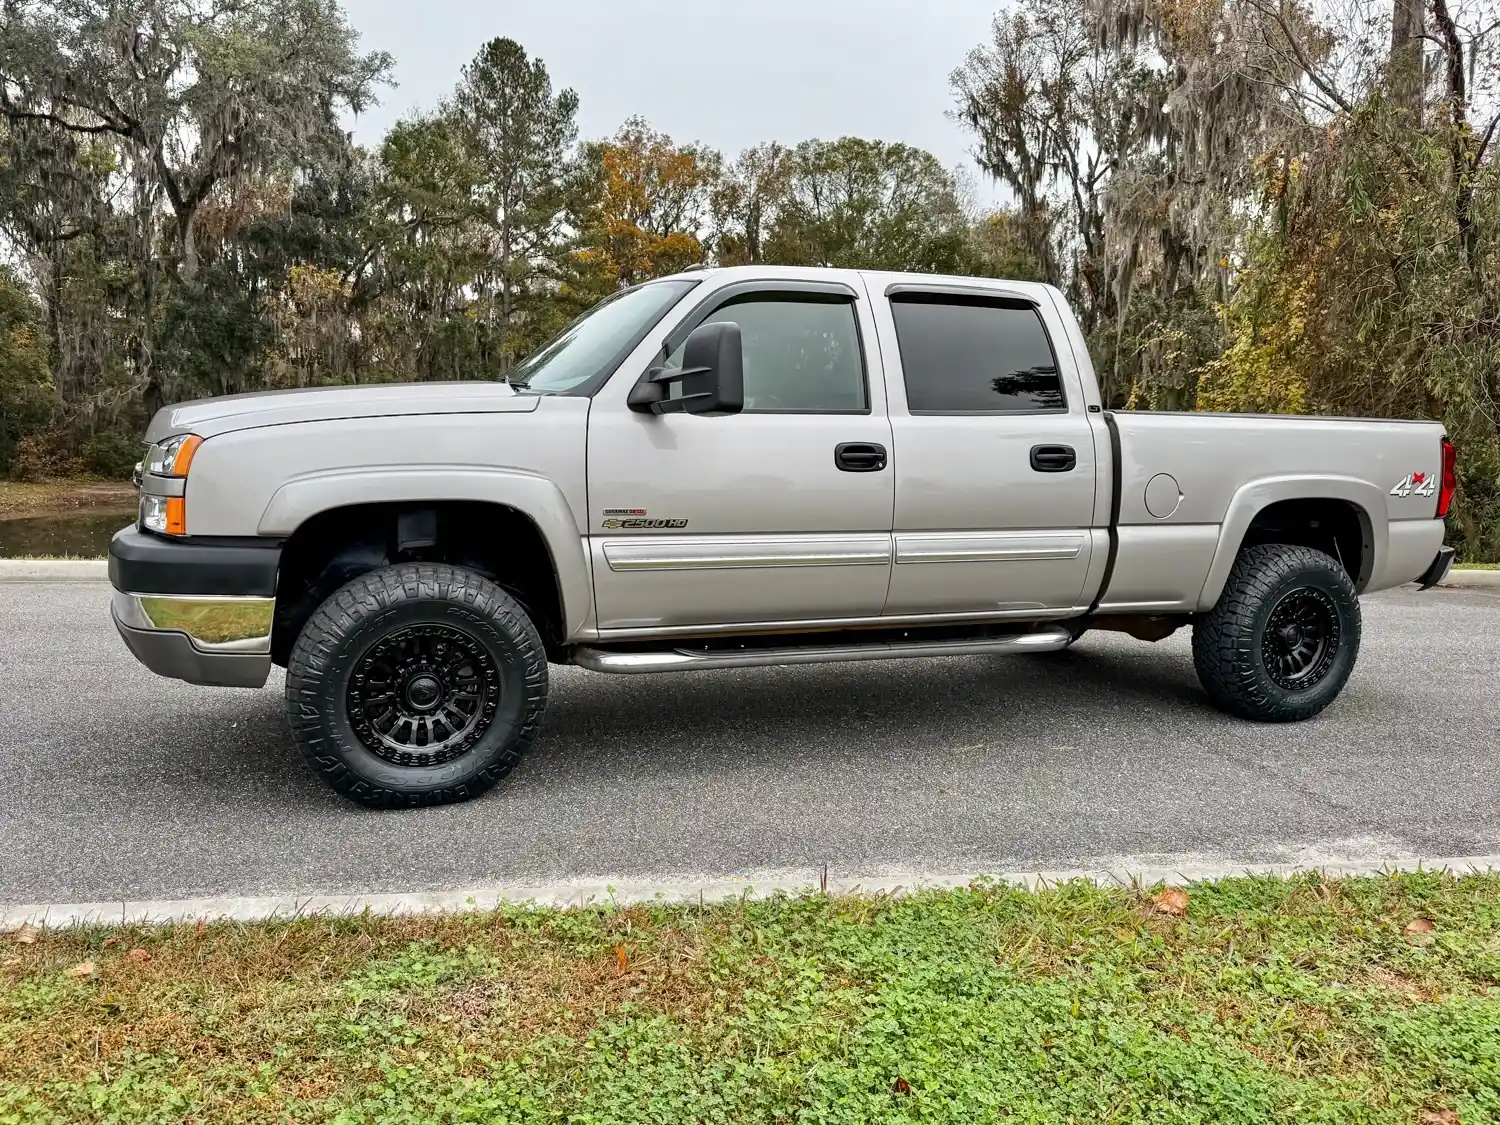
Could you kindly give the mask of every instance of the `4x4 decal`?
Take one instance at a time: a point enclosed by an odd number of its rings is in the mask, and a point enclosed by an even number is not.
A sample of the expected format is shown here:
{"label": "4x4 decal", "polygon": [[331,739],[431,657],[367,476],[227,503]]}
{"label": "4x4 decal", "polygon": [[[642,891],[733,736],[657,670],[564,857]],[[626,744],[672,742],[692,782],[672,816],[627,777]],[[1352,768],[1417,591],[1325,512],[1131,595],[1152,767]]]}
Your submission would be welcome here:
{"label": "4x4 decal", "polygon": [[1391,489],[1389,495],[1399,497],[1417,496],[1422,497],[1433,497],[1436,493],[1436,478],[1432,475],[1420,472],[1416,472],[1407,475]]}

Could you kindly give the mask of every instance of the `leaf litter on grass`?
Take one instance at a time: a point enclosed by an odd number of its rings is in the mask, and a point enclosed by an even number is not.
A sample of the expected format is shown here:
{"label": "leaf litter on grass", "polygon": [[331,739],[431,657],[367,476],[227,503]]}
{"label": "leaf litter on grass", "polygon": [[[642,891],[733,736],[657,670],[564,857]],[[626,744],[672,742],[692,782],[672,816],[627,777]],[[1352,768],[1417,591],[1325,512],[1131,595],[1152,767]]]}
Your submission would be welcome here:
{"label": "leaf litter on grass", "polygon": [[[1412,1122],[1450,1107],[1466,1125],[1500,1118],[1500,877],[1423,875],[1346,880],[1250,878],[1150,891],[1073,883],[1033,893],[993,884],[906,896],[784,898],[719,906],[550,911],[509,908],[486,914],[52,932],[17,950],[24,963],[0,976],[0,1120],[165,1120],[506,1121],[813,1121],[1024,1120]],[[1433,921],[1432,942],[1412,945],[1404,928],[1416,916]],[[66,969],[90,960],[97,971],[88,981],[69,978]]]}

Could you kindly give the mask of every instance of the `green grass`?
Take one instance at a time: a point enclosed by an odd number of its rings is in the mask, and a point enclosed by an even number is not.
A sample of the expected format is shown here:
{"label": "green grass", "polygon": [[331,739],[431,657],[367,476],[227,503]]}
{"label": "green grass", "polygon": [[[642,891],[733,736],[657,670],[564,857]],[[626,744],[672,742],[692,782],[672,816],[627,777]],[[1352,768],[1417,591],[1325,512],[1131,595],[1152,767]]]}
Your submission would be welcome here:
{"label": "green grass", "polygon": [[[1071,884],[1036,894],[994,886],[900,898],[787,898],[698,909],[658,907],[568,911],[517,909],[468,916],[347,919],[47,933],[34,944],[0,945],[0,1122],[979,1122],[1412,1122],[1451,1109],[1465,1125],[1500,1120],[1500,877],[1422,874],[1338,881],[1249,877],[1193,886],[1185,918],[1156,912],[1148,892]],[[1417,917],[1433,921],[1431,933],[1406,932]],[[69,975],[79,962],[93,962],[93,976]]]}
{"label": "green grass", "polygon": [[1500,563],[1460,563],[1455,565],[1455,569],[1500,570]]}

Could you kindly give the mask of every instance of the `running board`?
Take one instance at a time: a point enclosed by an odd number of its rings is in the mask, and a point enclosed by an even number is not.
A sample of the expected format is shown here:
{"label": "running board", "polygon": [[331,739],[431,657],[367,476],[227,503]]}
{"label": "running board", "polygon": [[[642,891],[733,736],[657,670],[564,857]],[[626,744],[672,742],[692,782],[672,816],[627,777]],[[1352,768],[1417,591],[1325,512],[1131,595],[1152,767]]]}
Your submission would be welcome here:
{"label": "running board", "polygon": [[711,651],[682,648],[659,651],[617,651],[586,646],[573,649],[571,663],[593,671],[618,674],[638,674],[677,671],[948,656],[991,655],[1058,651],[1069,646],[1074,636],[1063,627],[1049,627],[1030,632],[968,639],[894,641],[890,642],[811,647],[774,647]]}

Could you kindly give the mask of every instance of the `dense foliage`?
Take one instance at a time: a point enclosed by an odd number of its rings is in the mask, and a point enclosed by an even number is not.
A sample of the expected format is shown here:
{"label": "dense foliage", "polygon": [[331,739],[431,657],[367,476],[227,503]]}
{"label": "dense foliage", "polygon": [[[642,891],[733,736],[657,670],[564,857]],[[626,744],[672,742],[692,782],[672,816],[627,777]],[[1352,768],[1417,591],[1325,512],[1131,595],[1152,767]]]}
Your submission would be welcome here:
{"label": "dense foliage", "polygon": [[1450,532],[1469,558],[1500,558],[1500,168],[1495,159],[1496,12],[1442,0],[1296,4],[1281,0],[1017,0],[954,75],[955,117],[972,131],[981,168],[1006,188],[1011,206],[981,215],[962,181],[930,154],[903,144],[854,138],[761,144],[731,158],[702,144],[678,142],[634,118],[607,139],[578,138],[578,97],[513,40],[484,43],[440,106],[396,124],[373,151],[352,145],[339,120],[378,94],[392,60],[362,52],[336,0],[6,0],[0,10],[0,242],[12,267],[0,273],[0,475],[126,472],[144,419],[163,403],[192,396],[353,381],[498,377],[585,307],[621,286],[700,262],[818,264],[1042,278],[1064,288],[1083,321],[1109,402],[1115,407],[1316,412],[1442,419],[1461,448],[1461,497]]}

